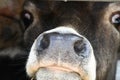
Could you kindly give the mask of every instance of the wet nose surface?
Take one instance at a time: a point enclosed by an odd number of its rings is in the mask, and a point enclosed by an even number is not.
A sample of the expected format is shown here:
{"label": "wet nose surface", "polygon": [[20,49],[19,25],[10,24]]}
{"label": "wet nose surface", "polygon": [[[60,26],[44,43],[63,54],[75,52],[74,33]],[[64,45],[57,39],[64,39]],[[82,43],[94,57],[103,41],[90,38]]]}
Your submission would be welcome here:
{"label": "wet nose surface", "polygon": [[[60,47],[62,52],[63,49],[68,49],[68,51],[72,49],[74,52],[75,53],[79,56],[81,55],[78,53],[84,53],[85,50],[86,52],[86,44],[84,38],[74,34],[62,34],[55,32],[53,33],[49,33],[42,35],[42,38],[40,37],[37,42],[38,43],[37,47],[37,51],[40,52],[41,52],[49,48],[50,49],[54,48],[58,48],[60,51]],[[85,56],[81,54],[83,57]]]}

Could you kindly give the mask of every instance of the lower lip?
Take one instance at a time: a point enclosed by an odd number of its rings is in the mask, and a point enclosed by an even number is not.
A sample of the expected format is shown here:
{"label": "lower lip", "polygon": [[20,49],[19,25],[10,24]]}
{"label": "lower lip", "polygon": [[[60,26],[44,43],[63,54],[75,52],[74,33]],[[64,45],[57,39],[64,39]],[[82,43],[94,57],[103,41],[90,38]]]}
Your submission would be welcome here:
{"label": "lower lip", "polygon": [[[68,69],[59,67],[49,67],[45,68],[40,68],[35,75],[36,76],[36,80],[81,80],[80,75],[79,76],[76,72],[72,72]],[[69,73],[69,71],[70,71],[70,72]]]}

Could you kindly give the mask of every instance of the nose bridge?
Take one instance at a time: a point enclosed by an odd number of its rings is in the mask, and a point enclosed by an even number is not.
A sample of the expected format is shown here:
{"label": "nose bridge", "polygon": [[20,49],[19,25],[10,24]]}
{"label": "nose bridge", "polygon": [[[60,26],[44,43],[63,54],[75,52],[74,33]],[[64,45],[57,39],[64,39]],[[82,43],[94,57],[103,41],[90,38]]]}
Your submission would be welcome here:
{"label": "nose bridge", "polygon": [[[74,34],[67,34],[53,33],[49,33],[51,34],[47,34],[49,35],[50,43],[48,50],[48,52],[52,52],[47,54],[47,55],[54,56],[54,58],[58,61],[56,61],[58,65],[63,65],[60,63],[68,63],[66,64],[70,63],[74,64],[75,63],[79,63],[78,62],[79,57],[78,56],[75,52],[74,47],[74,43],[77,41],[82,39],[82,37],[80,37]],[[73,63],[71,62],[75,62]]]}

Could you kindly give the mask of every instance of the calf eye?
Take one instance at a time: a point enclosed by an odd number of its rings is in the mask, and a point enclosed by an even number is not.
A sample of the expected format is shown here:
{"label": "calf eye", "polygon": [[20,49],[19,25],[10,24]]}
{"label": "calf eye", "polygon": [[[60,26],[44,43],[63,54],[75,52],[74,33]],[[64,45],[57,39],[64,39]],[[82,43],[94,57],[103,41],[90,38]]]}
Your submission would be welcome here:
{"label": "calf eye", "polygon": [[120,12],[115,12],[117,13],[113,13],[111,17],[111,22],[119,31],[120,29]]}
{"label": "calf eye", "polygon": [[25,27],[26,29],[29,25],[30,27],[30,23],[31,25],[33,21],[33,17],[32,13],[28,12],[30,11],[25,10],[21,12],[21,18],[23,22],[26,27]]}

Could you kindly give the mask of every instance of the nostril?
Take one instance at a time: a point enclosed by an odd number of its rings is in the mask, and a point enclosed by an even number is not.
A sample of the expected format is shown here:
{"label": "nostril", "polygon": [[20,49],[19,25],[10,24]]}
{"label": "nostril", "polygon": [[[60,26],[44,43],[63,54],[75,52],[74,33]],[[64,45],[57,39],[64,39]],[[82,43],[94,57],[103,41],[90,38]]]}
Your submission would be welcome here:
{"label": "nostril", "polygon": [[40,45],[38,46],[38,50],[41,51],[47,48],[48,48],[50,42],[49,37],[48,35],[44,35],[41,41],[40,40]]}
{"label": "nostril", "polygon": [[80,56],[80,53],[83,53],[85,50],[86,49],[85,44],[83,39],[79,40],[77,40],[74,44],[74,49],[76,53]]}

